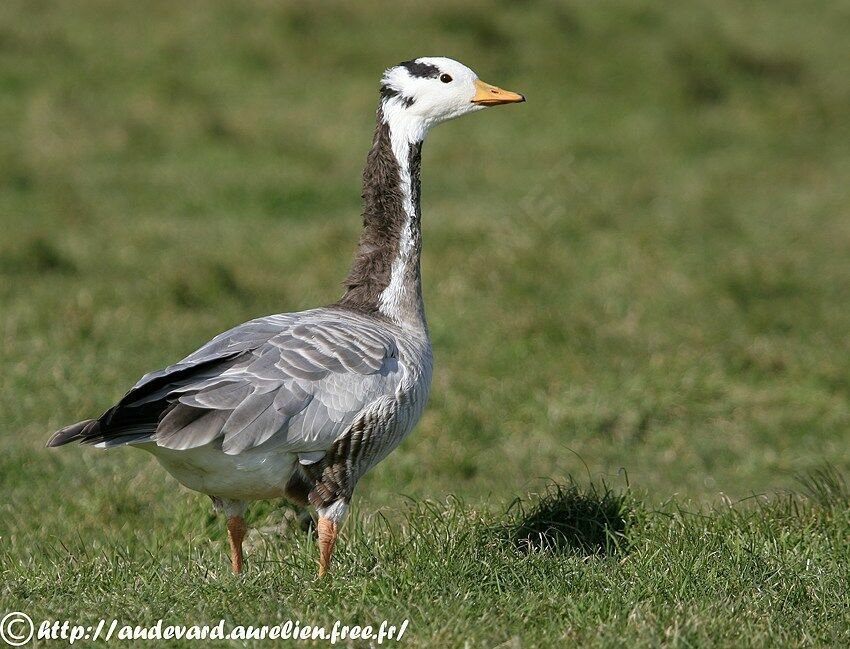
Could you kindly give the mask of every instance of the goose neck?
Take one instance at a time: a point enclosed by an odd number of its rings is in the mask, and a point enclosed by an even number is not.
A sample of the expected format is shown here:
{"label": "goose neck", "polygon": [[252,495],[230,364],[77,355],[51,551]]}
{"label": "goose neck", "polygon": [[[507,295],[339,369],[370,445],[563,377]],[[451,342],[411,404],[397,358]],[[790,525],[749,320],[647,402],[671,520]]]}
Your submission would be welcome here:
{"label": "goose neck", "polygon": [[340,301],[341,305],[384,317],[402,326],[426,330],[420,271],[421,239],[420,175],[422,142],[427,131],[424,123],[383,104],[378,110],[376,130],[368,156],[363,179],[363,228],[354,262],[346,282],[346,293]]}

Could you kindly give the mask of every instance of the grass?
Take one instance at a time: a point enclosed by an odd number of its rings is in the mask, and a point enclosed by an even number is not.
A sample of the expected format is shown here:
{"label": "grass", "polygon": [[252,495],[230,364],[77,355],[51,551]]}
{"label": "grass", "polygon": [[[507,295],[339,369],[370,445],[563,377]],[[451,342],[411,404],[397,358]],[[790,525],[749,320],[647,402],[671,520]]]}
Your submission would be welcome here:
{"label": "grass", "polygon": [[[801,646],[847,644],[847,475],[850,470],[850,291],[849,14],[843,2],[821,2],[817,11],[794,2],[582,3],[553,1],[351,5],[249,2],[62,3],[9,0],[0,5],[0,482],[1,611],[21,609],[40,617],[97,618],[119,612],[130,623],[226,619],[247,624],[299,616],[304,622],[411,618],[408,645],[532,646],[541,645]],[[473,66],[485,80],[527,94],[528,104],[485,112],[441,127],[428,140],[423,157],[424,282],[436,364],[431,403],[414,435],[362,482],[333,583],[314,583],[313,545],[296,531],[254,533],[249,573],[239,581],[226,575],[222,525],[203,498],[184,491],[143,453],[42,448],[56,427],[103,410],[143,373],[181,357],[221,330],[257,315],[308,308],[337,298],[358,230],[360,170],[371,135],[378,74],[388,64],[426,53],[451,55]],[[278,503],[263,503],[250,511],[254,527],[279,527],[285,516]]]}
{"label": "grass", "polygon": [[[850,529],[850,502],[845,489],[820,480],[813,496],[791,495],[695,510],[672,501],[652,509],[633,493],[573,485],[555,486],[506,512],[476,507],[455,499],[400,502],[392,522],[380,514],[366,514],[350,527],[338,555],[333,580],[313,580],[316,559],[313,541],[272,511],[257,521],[268,525],[250,535],[249,569],[241,579],[229,575],[219,523],[186,506],[165,535],[160,529],[108,530],[92,537],[84,526],[75,535],[37,541],[25,558],[5,544],[1,554],[5,571],[16,576],[5,585],[5,598],[37,619],[71,619],[94,623],[105,615],[124,618],[124,623],[151,624],[161,618],[172,624],[275,624],[289,619],[331,627],[335,621],[364,624],[410,620],[405,645],[425,646],[565,646],[845,646],[850,624],[850,553],[846,542]],[[219,543],[207,542],[204,524]]]}

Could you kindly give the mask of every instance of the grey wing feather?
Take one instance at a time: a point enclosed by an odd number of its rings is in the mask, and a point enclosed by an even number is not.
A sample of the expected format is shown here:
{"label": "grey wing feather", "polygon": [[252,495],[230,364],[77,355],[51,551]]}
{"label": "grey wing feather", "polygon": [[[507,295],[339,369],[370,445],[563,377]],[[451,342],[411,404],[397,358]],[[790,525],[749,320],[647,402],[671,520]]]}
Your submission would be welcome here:
{"label": "grey wing feather", "polygon": [[226,413],[219,410],[200,410],[178,405],[167,415],[163,418],[156,433],[156,441],[158,446],[178,450],[184,450],[201,446],[209,443],[217,437],[221,428],[226,420]]}
{"label": "grey wing feather", "polygon": [[58,443],[75,440],[110,445],[146,440],[171,449],[189,449],[219,440],[223,451],[232,455],[268,443],[302,454],[326,450],[367,405],[381,396],[394,393],[400,375],[394,334],[377,321],[346,312],[321,309],[299,313],[271,316],[248,322],[220,335],[178,363],[143,377],[118,404],[96,420],[79,428],[69,427]]}
{"label": "grey wing feather", "polygon": [[304,321],[281,332],[253,354],[255,358],[242,369],[229,372],[230,379],[236,376],[255,386],[260,376],[267,381],[278,379],[271,392],[252,393],[233,411],[222,429],[222,449],[229,454],[239,453],[269,441],[297,452],[327,448],[365,405],[387,391],[394,391],[397,376],[391,372],[379,373],[389,364],[397,371],[395,342],[389,334],[375,335],[366,324],[336,316]]}
{"label": "grey wing feather", "polygon": [[246,383],[231,381],[224,381],[213,384],[198,391],[181,395],[178,399],[180,403],[196,408],[219,410],[233,410],[248,397],[251,392],[251,386]]}

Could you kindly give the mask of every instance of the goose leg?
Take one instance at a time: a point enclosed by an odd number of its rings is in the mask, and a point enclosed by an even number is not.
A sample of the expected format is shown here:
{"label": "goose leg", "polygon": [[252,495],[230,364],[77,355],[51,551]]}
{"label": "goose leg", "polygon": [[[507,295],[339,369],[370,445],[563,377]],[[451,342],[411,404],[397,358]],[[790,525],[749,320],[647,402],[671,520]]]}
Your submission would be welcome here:
{"label": "goose leg", "polygon": [[296,521],[302,531],[307,532],[317,527],[315,522],[309,509],[309,493],[313,486],[313,482],[305,477],[299,467],[290,478],[285,489],[285,495],[296,507]]}
{"label": "goose leg", "polygon": [[335,522],[328,518],[319,518],[318,525],[319,565],[319,577],[323,577],[327,572],[330,566],[333,549],[338,535],[338,526]]}
{"label": "goose leg", "polygon": [[338,537],[339,530],[348,508],[348,504],[343,500],[339,500],[326,507],[317,508],[319,516],[317,527],[319,551],[319,577],[325,576],[330,567],[334,546]]}
{"label": "goose leg", "polygon": [[241,516],[228,516],[227,521],[228,540],[230,548],[231,564],[232,570],[234,574],[240,574],[243,566],[243,556],[242,545],[246,530],[246,524],[244,518]]}
{"label": "goose leg", "polygon": [[247,506],[246,501],[232,500],[211,496],[215,511],[223,513],[226,518],[232,570],[235,575],[241,573],[243,565],[243,557],[242,546],[247,527],[244,517]]}
{"label": "goose leg", "polygon": [[[303,508],[298,510],[296,517],[296,521],[300,529],[305,533],[309,533],[316,528],[316,523],[309,509]],[[312,534],[316,534],[314,530]]]}

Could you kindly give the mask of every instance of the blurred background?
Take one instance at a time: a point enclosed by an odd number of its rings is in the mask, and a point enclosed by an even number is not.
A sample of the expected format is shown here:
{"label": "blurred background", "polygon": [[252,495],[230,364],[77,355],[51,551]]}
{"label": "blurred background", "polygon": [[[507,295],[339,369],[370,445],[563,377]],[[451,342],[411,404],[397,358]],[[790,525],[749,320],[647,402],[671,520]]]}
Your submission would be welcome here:
{"label": "blurred background", "polygon": [[176,361],[225,328],[257,316],[326,304],[338,299],[360,225],[360,173],[372,134],[380,73],[388,65],[427,54],[456,57],[492,83],[526,94],[527,104],[492,110],[439,127],[425,145],[423,162],[424,282],[437,365],[430,406],[416,432],[361,484],[361,505],[372,509],[398,501],[398,494],[498,503],[568,474],[630,484],[657,502],[676,494],[701,502],[784,489],[801,473],[828,461],[846,473],[850,465],[850,4],[779,1],[611,2],[384,3],[5,1],[0,5],[0,479],[4,528],[61,534],[69,519],[121,539],[120,526],[208,515],[206,499],[188,494],[143,452],[42,448],[53,429],[104,410],[144,373]]}

